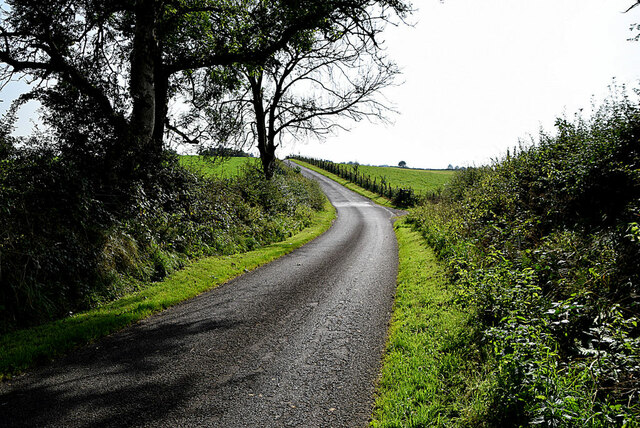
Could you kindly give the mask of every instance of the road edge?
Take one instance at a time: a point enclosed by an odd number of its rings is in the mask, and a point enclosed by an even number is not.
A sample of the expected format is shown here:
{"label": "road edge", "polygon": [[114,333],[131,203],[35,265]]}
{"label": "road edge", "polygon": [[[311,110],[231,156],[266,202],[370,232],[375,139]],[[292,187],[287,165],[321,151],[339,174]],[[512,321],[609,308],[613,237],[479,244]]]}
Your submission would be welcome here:
{"label": "road edge", "polygon": [[0,336],[0,381],[4,381],[37,366],[51,361],[87,344],[126,328],[167,308],[195,297],[220,286],[243,274],[273,261],[301,247],[325,233],[331,226],[336,217],[336,209],[327,200],[323,210],[314,214],[311,225],[286,240],[268,245],[253,251],[233,255],[208,257],[190,262],[186,267],[173,273],[162,281],[155,283],[140,291],[128,295],[95,309],[76,314],[70,317],[29,328],[23,329]]}

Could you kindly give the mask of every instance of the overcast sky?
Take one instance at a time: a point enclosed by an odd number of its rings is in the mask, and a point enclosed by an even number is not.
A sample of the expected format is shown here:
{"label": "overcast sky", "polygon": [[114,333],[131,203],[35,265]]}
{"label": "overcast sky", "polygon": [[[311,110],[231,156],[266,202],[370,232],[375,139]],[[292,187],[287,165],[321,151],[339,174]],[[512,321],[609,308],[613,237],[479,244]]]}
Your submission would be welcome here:
{"label": "overcast sky", "polygon": [[[403,84],[388,91],[387,96],[399,112],[392,125],[373,125],[367,122],[352,124],[350,132],[341,132],[321,142],[307,141],[293,143],[279,149],[280,158],[292,153],[339,161],[357,161],[364,164],[396,164],[403,159],[410,167],[429,168],[445,168],[450,164],[457,166],[481,165],[501,156],[521,139],[537,136],[540,128],[552,131],[555,118],[565,113],[570,116],[581,107],[589,111],[592,97],[602,99],[614,79],[631,87],[640,87],[640,42],[626,41],[634,34],[629,29],[632,23],[640,22],[640,6],[625,14],[621,13],[636,0],[424,0],[413,0],[419,11],[409,19],[417,24],[413,27],[390,27],[384,34],[389,54],[403,70]],[[19,123],[19,133],[25,133],[34,114],[33,108],[24,108]],[[13,94],[5,91],[0,96],[4,101],[0,106],[6,107]]]}
{"label": "overcast sky", "polygon": [[356,161],[366,164],[396,164],[403,159],[410,167],[445,168],[450,164],[462,166],[486,164],[531,135],[537,136],[541,127],[552,131],[555,118],[565,113],[570,116],[580,108],[590,110],[592,95],[600,99],[606,95],[613,78],[632,87],[640,87],[640,42],[626,41],[634,34],[629,29],[632,23],[640,22],[640,6],[627,13],[621,14],[636,0],[428,0],[415,0],[414,5],[420,9],[411,19],[417,23],[414,28],[390,28],[385,34],[389,54],[403,70],[404,84],[389,92],[388,97],[400,112],[392,125],[374,125],[364,122],[353,125],[350,132],[341,132],[322,143],[311,141],[286,146],[280,154],[295,153],[337,161]]}

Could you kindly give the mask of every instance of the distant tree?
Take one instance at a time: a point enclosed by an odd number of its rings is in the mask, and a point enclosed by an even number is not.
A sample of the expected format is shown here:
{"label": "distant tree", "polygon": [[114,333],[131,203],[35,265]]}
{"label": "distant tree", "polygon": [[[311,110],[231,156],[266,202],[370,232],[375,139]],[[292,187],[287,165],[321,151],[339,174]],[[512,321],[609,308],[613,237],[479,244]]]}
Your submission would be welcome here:
{"label": "distant tree", "polygon": [[241,149],[219,146],[217,147],[202,147],[198,149],[198,154],[204,156],[208,156],[218,158],[241,157],[251,157],[251,154],[246,152]]}
{"label": "distant tree", "polygon": [[405,168],[407,167],[407,163],[404,161],[400,161],[398,164],[399,167],[401,168]]}
{"label": "distant tree", "polygon": [[449,164],[447,168],[447,170],[453,170],[454,168],[455,167],[451,164]]}

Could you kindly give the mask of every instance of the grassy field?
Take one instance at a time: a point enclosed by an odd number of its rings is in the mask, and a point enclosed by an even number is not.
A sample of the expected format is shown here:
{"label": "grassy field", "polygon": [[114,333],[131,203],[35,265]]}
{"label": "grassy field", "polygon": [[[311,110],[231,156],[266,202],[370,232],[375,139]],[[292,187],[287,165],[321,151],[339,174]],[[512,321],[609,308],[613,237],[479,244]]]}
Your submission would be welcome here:
{"label": "grassy field", "polygon": [[381,205],[393,208],[398,208],[388,199],[362,188],[334,174],[310,164],[299,160],[291,160],[294,162],[333,180],[347,188]]}
{"label": "grassy field", "polygon": [[192,170],[200,172],[206,175],[211,175],[224,178],[228,178],[237,175],[239,170],[248,163],[259,163],[259,158],[241,157],[234,157],[222,159],[218,158],[216,160],[203,156],[194,156],[184,155],[180,157],[180,164],[187,167]]}
{"label": "grassy field", "polygon": [[452,181],[455,176],[455,170],[425,170],[404,168],[368,166],[339,163],[335,163],[331,161],[292,155],[291,160],[304,162],[313,165],[369,191],[377,194],[389,200],[394,204],[403,207],[411,207],[424,200],[433,200],[441,195],[446,185]]}
{"label": "grassy field", "polygon": [[395,187],[412,187],[416,193],[422,194],[435,191],[443,186],[450,181],[454,173],[452,170],[424,170],[404,168],[368,166],[360,165],[357,172],[368,175],[372,178],[376,177],[378,182],[384,177],[388,183]]}

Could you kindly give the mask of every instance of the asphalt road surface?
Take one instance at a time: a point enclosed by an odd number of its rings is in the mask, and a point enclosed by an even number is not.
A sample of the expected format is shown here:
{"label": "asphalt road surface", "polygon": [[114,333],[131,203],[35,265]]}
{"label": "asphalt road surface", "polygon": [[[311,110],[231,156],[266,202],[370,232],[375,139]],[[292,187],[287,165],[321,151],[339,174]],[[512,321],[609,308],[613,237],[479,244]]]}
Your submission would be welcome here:
{"label": "asphalt road surface", "polygon": [[371,417],[375,385],[380,369],[394,295],[397,270],[397,244],[392,228],[393,211],[378,206],[322,176],[304,170],[319,181],[338,212],[338,219],[327,233],[292,253],[200,296],[72,353],[64,358],[0,385],[0,426],[50,427],[119,427],[134,426],[157,427],[364,427]]}

